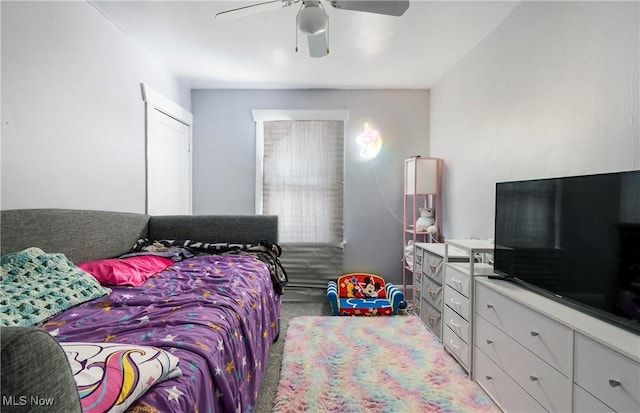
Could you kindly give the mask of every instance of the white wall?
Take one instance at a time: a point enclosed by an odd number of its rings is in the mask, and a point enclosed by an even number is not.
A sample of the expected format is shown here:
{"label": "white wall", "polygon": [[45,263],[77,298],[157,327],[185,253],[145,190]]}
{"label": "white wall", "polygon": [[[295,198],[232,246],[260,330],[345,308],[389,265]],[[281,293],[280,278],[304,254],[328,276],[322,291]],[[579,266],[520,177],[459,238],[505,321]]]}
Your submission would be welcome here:
{"label": "white wall", "polygon": [[[350,113],[345,135],[345,191],[344,218],[346,246],[344,264],[345,271],[368,271],[384,275],[390,281],[401,284],[402,222],[396,220],[385,204],[386,199],[395,215],[402,219],[403,160],[415,154],[427,155],[429,93],[425,90],[194,90],[191,95],[194,118],[194,213],[254,214],[255,167],[255,125],[251,113],[251,109],[349,109]],[[361,162],[354,139],[362,131],[365,121],[383,134],[384,145],[380,155],[372,161]]]}
{"label": "white wall", "polygon": [[468,55],[431,90],[431,122],[430,137],[431,155],[445,158],[443,236],[450,238],[474,236],[488,238],[493,236],[495,182],[503,181],[640,169],[639,98],[640,2],[522,2],[505,21]]}
{"label": "white wall", "polygon": [[144,102],[141,97],[140,83],[145,83],[186,108],[190,109],[190,91],[182,86],[175,76],[134,43],[86,2],[2,2],[1,7],[2,53],[2,128],[1,209],[48,207],[144,212],[145,200]]}

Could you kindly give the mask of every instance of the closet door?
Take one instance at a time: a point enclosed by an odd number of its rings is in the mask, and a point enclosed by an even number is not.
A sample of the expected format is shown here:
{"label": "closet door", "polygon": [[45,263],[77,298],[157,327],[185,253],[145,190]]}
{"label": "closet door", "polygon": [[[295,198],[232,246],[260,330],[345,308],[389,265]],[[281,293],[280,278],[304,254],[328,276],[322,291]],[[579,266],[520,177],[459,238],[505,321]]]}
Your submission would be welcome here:
{"label": "closet door", "polygon": [[146,201],[146,213],[152,215],[179,215],[192,213],[192,167],[191,144],[191,114],[172,102],[157,96],[146,86],[145,93],[147,106],[146,115],[147,128],[146,145],[146,168],[147,178]]}

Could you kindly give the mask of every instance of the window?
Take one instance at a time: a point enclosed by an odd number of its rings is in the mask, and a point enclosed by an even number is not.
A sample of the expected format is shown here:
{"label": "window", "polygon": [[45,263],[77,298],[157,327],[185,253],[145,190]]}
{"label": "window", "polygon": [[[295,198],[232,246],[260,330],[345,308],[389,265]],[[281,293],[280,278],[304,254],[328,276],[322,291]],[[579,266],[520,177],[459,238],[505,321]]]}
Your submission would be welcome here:
{"label": "window", "polygon": [[343,238],[344,133],[344,127],[348,111],[252,111],[256,122],[256,212],[269,215],[278,215],[279,229],[279,242],[283,247],[284,253],[282,259],[289,276],[287,293],[290,300],[297,291],[307,299],[310,295],[322,295],[326,289],[326,282],[342,272]]}
{"label": "window", "polygon": [[279,215],[279,234],[281,242],[294,243],[338,243],[342,242],[343,184],[343,147],[344,125],[342,121],[324,120],[310,120],[292,121],[264,121],[263,186],[263,214]]}

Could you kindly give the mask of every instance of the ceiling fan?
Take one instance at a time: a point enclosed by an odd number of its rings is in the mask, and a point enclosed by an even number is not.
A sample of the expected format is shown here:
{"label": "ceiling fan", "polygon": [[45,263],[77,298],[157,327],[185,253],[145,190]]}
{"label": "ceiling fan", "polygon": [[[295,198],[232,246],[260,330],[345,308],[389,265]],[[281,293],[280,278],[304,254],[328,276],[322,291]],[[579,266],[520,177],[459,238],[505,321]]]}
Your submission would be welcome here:
{"label": "ceiling fan", "polygon": [[[308,40],[309,52],[311,57],[321,57],[329,54],[328,39],[328,30],[329,18],[322,3],[327,2],[333,7],[337,9],[365,12],[394,16],[402,16],[409,6],[409,0],[319,0],[270,0],[220,12],[215,15],[215,19],[237,17],[283,7],[288,7],[294,4],[301,3],[296,19],[297,30],[306,35]],[[296,33],[296,52],[297,48],[297,31]]]}

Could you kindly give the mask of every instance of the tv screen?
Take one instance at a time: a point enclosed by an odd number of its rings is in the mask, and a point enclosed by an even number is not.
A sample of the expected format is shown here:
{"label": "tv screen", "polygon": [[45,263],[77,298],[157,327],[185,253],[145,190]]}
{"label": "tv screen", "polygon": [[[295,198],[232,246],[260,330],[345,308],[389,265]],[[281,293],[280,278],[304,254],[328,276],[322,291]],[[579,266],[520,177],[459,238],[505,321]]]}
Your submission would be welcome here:
{"label": "tv screen", "polygon": [[494,268],[496,273],[509,278],[535,291],[564,302],[580,310],[640,334],[640,170],[616,173],[496,183]]}

